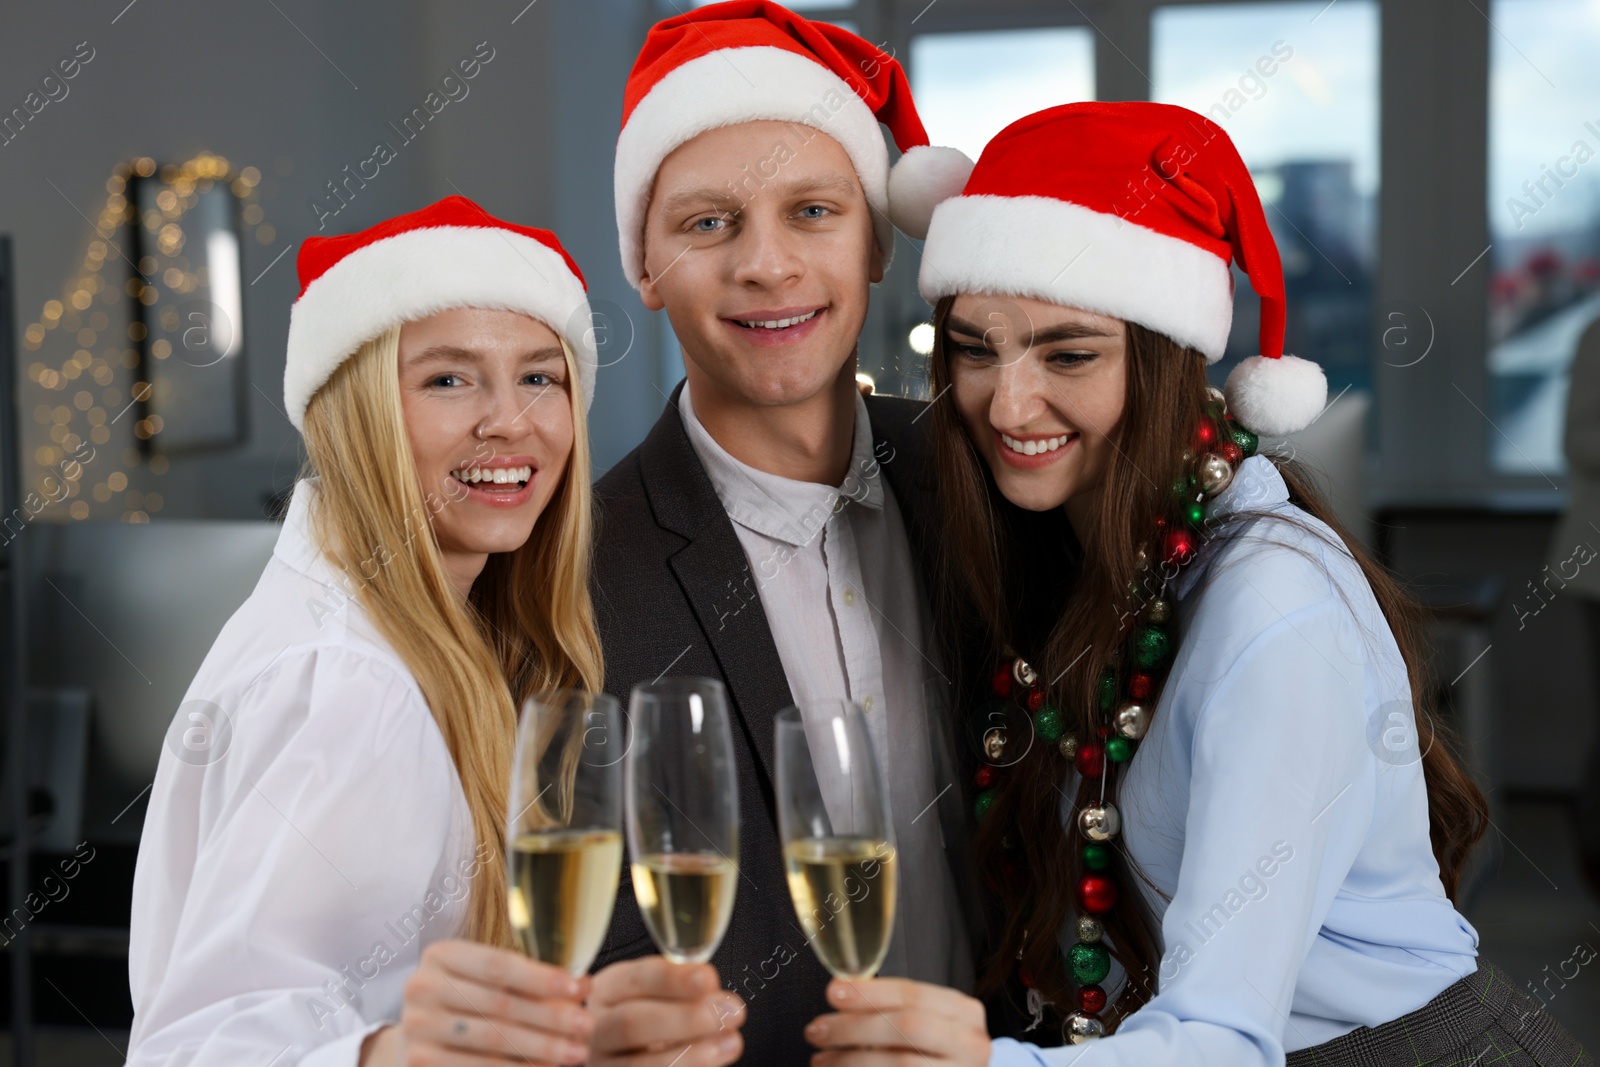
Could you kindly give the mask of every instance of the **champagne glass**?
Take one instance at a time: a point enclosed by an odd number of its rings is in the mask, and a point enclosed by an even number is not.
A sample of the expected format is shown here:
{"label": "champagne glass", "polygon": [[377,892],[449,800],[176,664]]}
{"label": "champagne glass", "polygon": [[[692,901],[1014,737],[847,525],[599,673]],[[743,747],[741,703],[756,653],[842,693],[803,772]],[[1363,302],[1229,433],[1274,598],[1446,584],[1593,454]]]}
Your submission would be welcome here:
{"label": "champagne glass", "polygon": [[711,958],[725,933],[734,903],[738,873],[738,791],[725,691],[720,681],[682,676],[634,686],[630,702],[632,742],[626,761],[627,836],[635,895],[650,934],[664,957],[676,963],[703,962]]}
{"label": "champagne glass", "polygon": [[575,977],[588,971],[607,933],[620,876],[622,849],[622,766],[625,749],[619,702],[609,696],[573,690],[542,691],[525,701],[519,722],[512,774],[507,825],[508,904],[512,926],[526,955],[562,968]]}
{"label": "champagne glass", "polygon": [[871,744],[863,711],[849,701],[822,701],[781,711],[774,722],[779,824],[790,893],[806,937],[823,966],[838,978],[867,979],[876,974],[887,952],[894,923],[897,891],[897,862],[892,821],[883,777]]}

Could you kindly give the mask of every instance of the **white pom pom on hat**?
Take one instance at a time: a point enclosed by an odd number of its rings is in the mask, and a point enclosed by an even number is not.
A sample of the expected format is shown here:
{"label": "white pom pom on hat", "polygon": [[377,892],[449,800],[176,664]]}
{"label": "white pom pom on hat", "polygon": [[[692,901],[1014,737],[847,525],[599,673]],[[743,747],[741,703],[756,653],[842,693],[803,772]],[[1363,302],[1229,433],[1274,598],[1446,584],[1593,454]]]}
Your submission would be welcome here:
{"label": "white pom pom on hat", "polygon": [[908,149],[890,170],[888,189],[891,217],[895,226],[910,237],[921,240],[926,236],[934,210],[942,201],[960,194],[974,167],[974,162],[958,149],[921,144]]}
{"label": "white pom pom on hat", "polygon": [[1230,373],[1226,382],[1225,393],[1229,409],[1238,421],[1256,433],[1266,436],[1283,436],[1303,429],[1318,417],[1327,402],[1327,382],[1322,368],[1314,362],[1290,355],[1271,358],[1256,354],[1240,362]]}

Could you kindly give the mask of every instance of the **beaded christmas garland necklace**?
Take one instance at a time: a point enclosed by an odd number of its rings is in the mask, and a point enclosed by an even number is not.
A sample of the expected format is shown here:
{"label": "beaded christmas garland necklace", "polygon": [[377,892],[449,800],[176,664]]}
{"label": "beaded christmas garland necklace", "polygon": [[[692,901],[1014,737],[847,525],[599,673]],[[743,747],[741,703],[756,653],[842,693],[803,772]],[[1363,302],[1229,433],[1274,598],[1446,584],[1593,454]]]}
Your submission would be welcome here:
{"label": "beaded christmas garland necklace", "polygon": [[[1168,583],[1197,556],[1209,501],[1230,486],[1236,466],[1258,449],[1258,436],[1235,422],[1220,391],[1212,388],[1192,449],[1184,450],[1184,469],[1172,486],[1173,515],[1158,517],[1153,538],[1160,556],[1154,596],[1142,603],[1123,647],[1114,652],[1098,678],[1091,737],[1067,731],[1064,713],[1048,703],[1036,669],[1020,657],[1011,657],[996,668],[991,683],[993,698],[978,709],[980,730],[1012,701],[1029,715],[1034,734],[1072,763],[1082,778],[1099,781],[1099,799],[1078,811],[1075,826],[1086,841],[1081,858],[1088,871],[1076,886],[1076,942],[1067,953],[1067,969],[1077,986],[1075,1009],[1066,1015],[1062,1035],[1074,1044],[1103,1036],[1107,1030],[1100,1016],[1109,999],[1101,983],[1109,974],[1111,960],[1100,918],[1114,907],[1121,891],[1111,871],[1112,843],[1120,832],[1121,818],[1115,804],[1105,799],[1112,770],[1128,762],[1148,729],[1174,650],[1172,603],[1163,597]],[[975,816],[982,821],[998,796],[1007,745],[1006,728],[996,725],[981,732],[985,762],[976,770]],[[1032,1029],[1042,1022],[1047,1003],[1024,966],[1019,977],[1027,990]],[[1141,573],[1128,592],[1136,602],[1142,597],[1150,565],[1148,549],[1141,547],[1137,556]]]}

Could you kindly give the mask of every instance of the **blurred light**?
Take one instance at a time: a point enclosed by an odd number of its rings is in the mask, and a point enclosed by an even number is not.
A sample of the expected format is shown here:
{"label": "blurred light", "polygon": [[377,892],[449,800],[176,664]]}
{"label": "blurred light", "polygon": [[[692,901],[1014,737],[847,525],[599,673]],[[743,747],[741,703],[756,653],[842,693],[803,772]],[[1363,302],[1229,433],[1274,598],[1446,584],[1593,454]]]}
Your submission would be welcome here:
{"label": "blurred light", "polygon": [[931,354],[934,346],[935,334],[933,324],[926,322],[915,325],[910,331],[908,337],[908,342],[912,350],[919,355],[926,356]]}

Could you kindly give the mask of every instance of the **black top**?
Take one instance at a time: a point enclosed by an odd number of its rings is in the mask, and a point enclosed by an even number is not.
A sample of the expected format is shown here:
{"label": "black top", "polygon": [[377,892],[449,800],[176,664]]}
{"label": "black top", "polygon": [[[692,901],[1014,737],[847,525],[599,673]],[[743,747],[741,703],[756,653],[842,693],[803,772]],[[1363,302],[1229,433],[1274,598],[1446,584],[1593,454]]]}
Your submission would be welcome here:
{"label": "black top", "polygon": [[[681,383],[645,441],[603,476],[594,488],[597,525],[592,589],[606,667],[605,690],[626,704],[631,686],[666,675],[715,677],[727,685],[740,798],[740,882],[728,932],[713,959],[724,984],[746,1000],[745,1063],[806,1065],[813,1051],[801,1034],[811,1019],[830,1010],[823,997],[829,976],[809,948],[787,890],[774,798],[773,716],[794,701],[738,535],[688,438],[678,408]],[[867,399],[876,455],[900,508],[925,589],[931,574],[934,481],[929,420],[917,421],[925,403],[876,395]],[[955,783],[936,801],[948,853],[971,936],[979,933],[965,849],[970,832],[968,794],[955,764],[950,723],[931,722],[936,782]],[[655,953],[627,877],[623,877],[606,943],[595,966]]]}

